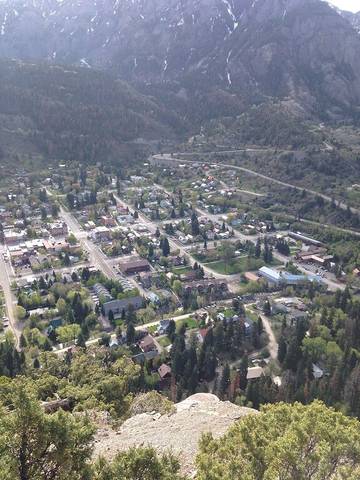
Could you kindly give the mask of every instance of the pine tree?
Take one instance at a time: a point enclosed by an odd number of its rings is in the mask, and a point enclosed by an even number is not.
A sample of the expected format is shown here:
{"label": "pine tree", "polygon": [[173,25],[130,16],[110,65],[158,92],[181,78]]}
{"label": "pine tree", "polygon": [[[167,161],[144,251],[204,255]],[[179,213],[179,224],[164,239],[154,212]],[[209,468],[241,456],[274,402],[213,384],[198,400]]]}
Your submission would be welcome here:
{"label": "pine tree", "polygon": [[240,362],[239,369],[239,375],[240,377],[239,382],[239,386],[242,391],[245,391],[247,386],[248,363],[248,355],[244,354]]}
{"label": "pine tree", "polygon": [[169,242],[166,236],[162,240],[162,253],[164,257],[167,257],[170,253],[170,247]]}
{"label": "pine tree", "polygon": [[219,387],[219,393],[221,398],[225,398],[228,393],[230,384],[230,368],[228,364],[226,363],[223,369]]}
{"label": "pine tree", "polygon": [[135,328],[132,322],[129,322],[127,326],[126,335],[126,341],[128,345],[132,345],[134,343],[135,339],[136,331],[135,333]]}
{"label": "pine tree", "polygon": [[278,360],[281,364],[284,362],[287,352],[287,345],[284,336],[282,335],[279,340],[278,349]]}
{"label": "pine tree", "polygon": [[256,258],[260,258],[261,252],[261,242],[260,238],[258,238],[256,243],[255,250],[255,256]]}
{"label": "pine tree", "polygon": [[197,216],[195,212],[193,212],[191,218],[191,227],[192,235],[194,236],[198,236],[200,232],[199,224]]}

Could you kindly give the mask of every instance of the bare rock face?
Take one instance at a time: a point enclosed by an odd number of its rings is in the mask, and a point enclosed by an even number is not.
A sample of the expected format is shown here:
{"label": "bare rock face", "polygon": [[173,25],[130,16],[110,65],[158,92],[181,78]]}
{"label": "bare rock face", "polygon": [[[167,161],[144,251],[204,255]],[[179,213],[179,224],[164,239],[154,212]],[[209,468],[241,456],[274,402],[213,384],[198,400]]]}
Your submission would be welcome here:
{"label": "bare rock face", "polygon": [[259,413],[251,408],[239,407],[229,402],[222,402],[215,395],[206,393],[198,393],[175,405],[176,409],[175,413],[167,415],[161,415],[157,413],[146,413],[137,415],[129,419],[116,431],[106,427],[101,428],[97,433],[95,443],[94,457],[101,455],[108,459],[112,459],[119,452],[135,446],[153,446],[159,453],[170,450],[179,457],[183,472],[189,474],[194,473],[194,463],[198,448],[198,443],[203,433],[210,432],[216,438],[224,434],[235,421],[246,415]]}

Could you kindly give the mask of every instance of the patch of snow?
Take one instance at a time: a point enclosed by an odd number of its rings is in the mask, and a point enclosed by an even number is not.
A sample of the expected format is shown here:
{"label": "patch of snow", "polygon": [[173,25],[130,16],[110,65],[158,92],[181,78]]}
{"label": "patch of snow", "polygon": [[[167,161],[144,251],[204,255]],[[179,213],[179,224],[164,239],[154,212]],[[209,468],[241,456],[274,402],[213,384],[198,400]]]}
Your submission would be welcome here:
{"label": "patch of snow", "polygon": [[7,11],[4,16],[4,18],[3,22],[1,26],[0,33],[2,36],[5,35],[5,29],[8,16],[8,15]]}
{"label": "patch of snow", "polygon": [[233,12],[231,5],[228,0],[222,0],[222,1],[225,6],[227,10],[229,15],[231,18],[233,22],[233,30],[234,30],[238,27],[238,23],[235,15]]}
{"label": "patch of snow", "polygon": [[91,68],[91,65],[87,62],[85,58],[82,58],[80,61],[80,63],[88,68]]}
{"label": "patch of snow", "polygon": [[226,63],[227,67],[226,66],[227,76],[227,80],[230,87],[232,84],[232,82],[230,72],[228,66],[229,62],[232,52],[232,50],[230,50],[228,54],[226,59]]}

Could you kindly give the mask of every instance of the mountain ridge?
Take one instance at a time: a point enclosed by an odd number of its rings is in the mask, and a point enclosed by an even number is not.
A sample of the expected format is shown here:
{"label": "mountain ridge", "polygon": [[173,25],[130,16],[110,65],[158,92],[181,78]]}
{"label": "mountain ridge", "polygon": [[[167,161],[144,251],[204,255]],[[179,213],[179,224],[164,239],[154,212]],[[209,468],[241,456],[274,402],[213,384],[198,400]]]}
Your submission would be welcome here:
{"label": "mountain ridge", "polygon": [[[242,112],[244,105],[260,103],[274,97],[294,106],[305,115],[322,116],[331,120],[358,116],[360,101],[360,37],[354,27],[354,21],[319,0],[152,0],[103,0],[95,2],[66,0],[5,0],[0,5],[0,56],[55,63],[81,65],[85,68],[99,68],[106,69],[135,85],[145,92],[165,96],[170,108],[188,117],[196,113],[197,118],[212,118],[218,110],[220,115],[236,115]],[[209,112],[203,112],[204,102],[210,105]]]}

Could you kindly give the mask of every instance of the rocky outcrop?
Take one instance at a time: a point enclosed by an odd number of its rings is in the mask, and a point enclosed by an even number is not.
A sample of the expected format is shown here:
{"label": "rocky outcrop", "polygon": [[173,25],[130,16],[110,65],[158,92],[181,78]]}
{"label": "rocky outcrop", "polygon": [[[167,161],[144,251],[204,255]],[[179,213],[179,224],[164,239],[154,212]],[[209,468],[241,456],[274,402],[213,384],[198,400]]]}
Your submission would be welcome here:
{"label": "rocky outcrop", "polygon": [[129,419],[117,430],[113,430],[109,427],[103,425],[96,434],[94,457],[101,455],[109,459],[113,458],[117,452],[136,446],[152,446],[159,452],[170,450],[179,456],[183,473],[191,474],[194,470],[194,463],[200,438],[203,433],[211,432],[215,438],[223,435],[234,422],[249,414],[257,414],[256,410],[237,406],[229,402],[222,402],[214,394],[198,393],[175,405],[175,413],[164,415],[157,413],[145,413],[137,415]]}

